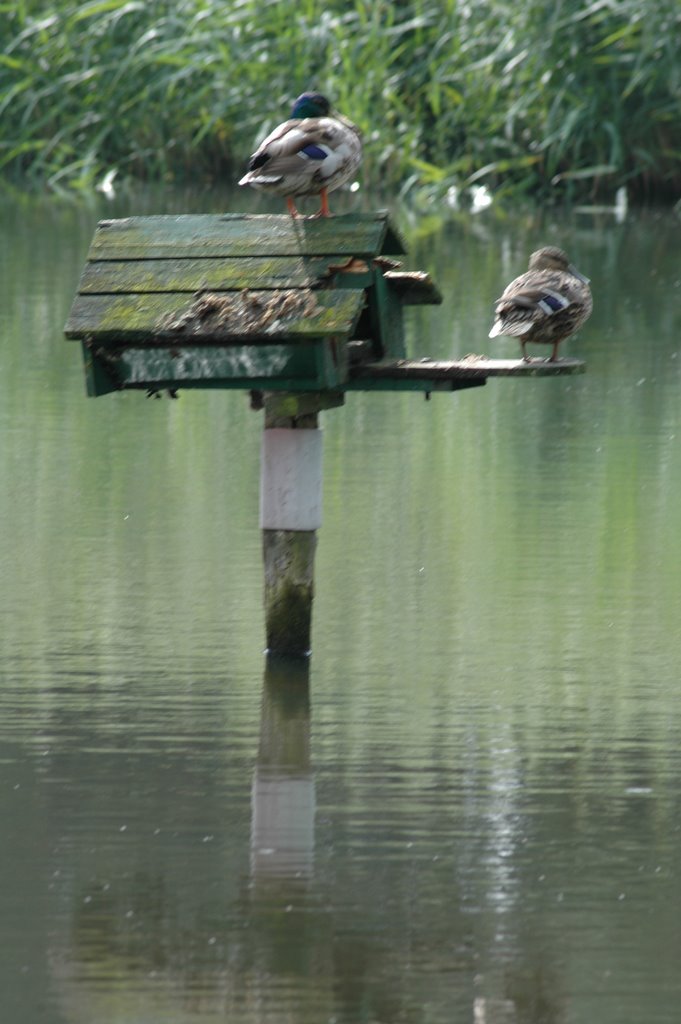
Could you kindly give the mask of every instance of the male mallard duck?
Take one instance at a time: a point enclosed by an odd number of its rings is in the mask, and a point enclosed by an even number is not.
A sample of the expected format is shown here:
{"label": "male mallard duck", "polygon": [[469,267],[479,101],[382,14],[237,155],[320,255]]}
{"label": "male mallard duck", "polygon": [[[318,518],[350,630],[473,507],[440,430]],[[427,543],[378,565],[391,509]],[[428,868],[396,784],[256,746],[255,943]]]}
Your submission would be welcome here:
{"label": "male mallard duck", "polygon": [[502,335],[519,337],[525,362],[530,360],[526,352],[527,342],[553,345],[550,361],[556,361],[559,344],[582,324],[591,313],[593,303],[588,279],[582,275],[570,264],[564,250],[549,245],[536,251],[530,257],[528,271],[511,282],[496,303],[496,319],[489,334],[490,338]]}
{"label": "male mallard duck", "polygon": [[299,216],[294,200],[298,196],[321,195],[321,209],[315,216],[329,216],[328,193],[338,187],[351,177],[360,165],[362,154],[361,134],[355,125],[340,115],[330,116],[330,103],[325,97],[317,93],[304,93],[295,101],[290,118],[272,131],[249,159],[248,171],[238,183],[286,197],[289,212],[295,217]]}

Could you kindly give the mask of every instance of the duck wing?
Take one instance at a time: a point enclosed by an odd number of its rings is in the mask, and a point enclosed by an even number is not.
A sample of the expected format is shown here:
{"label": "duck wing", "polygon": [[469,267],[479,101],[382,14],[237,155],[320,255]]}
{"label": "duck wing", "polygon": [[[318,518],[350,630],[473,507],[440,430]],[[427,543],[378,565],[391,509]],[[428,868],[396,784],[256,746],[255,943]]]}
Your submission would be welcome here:
{"label": "duck wing", "polygon": [[352,168],[358,163],[361,152],[361,145],[358,130],[333,118],[289,119],[274,129],[258,148],[249,161],[248,173],[241,182],[248,183],[256,179],[273,183],[288,177],[311,177],[319,172],[322,179],[330,177],[356,152],[357,159]]}
{"label": "duck wing", "polygon": [[495,310],[496,316],[490,337],[502,334],[517,336],[523,335],[542,322],[566,310],[576,302],[578,298],[570,281],[563,276],[549,272],[533,272],[522,275],[511,283],[496,302]]}

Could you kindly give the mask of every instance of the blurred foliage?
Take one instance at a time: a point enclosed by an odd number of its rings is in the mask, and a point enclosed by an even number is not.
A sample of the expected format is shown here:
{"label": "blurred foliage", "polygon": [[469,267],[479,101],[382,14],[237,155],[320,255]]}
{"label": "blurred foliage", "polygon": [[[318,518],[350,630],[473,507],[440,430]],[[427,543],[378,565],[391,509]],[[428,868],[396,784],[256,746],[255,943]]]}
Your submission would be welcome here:
{"label": "blurred foliage", "polygon": [[326,91],[336,106],[359,124],[366,136],[365,184],[438,193],[482,183],[496,192],[526,193],[542,198],[610,198],[624,185],[635,198],[676,198],[681,186],[681,71],[675,46],[681,33],[680,0],[530,0],[520,5],[504,0],[415,0],[389,3],[378,0],[299,0],[295,3],[272,0],[94,0],[83,4],[68,0],[0,2],[0,174],[52,188],[89,188],[107,173],[156,180],[212,180],[236,175],[261,134],[287,115],[293,97],[310,86]]}

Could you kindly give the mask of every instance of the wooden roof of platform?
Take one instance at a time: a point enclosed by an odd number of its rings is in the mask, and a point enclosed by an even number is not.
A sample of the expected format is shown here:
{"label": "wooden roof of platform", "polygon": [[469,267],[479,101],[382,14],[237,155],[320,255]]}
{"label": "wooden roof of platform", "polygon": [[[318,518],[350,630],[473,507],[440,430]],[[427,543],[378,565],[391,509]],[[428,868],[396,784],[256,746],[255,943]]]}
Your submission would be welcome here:
{"label": "wooden roof of platform", "polygon": [[283,216],[233,214],[133,217],[99,222],[65,329],[66,336],[83,342],[88,394],[97,395],[124,388],[239,388],[290,391],[407,390],[436,391],[480,386],[490,376],[542,376],[582,372],[583,364],[576,360],[522,362],[471,356],[449,362],[406,359],[403,319],[404,305],[441,303],[440,291],[426,272],[405,270],[391,257],[405,253],[404,243],[385,212],[306,219]]}

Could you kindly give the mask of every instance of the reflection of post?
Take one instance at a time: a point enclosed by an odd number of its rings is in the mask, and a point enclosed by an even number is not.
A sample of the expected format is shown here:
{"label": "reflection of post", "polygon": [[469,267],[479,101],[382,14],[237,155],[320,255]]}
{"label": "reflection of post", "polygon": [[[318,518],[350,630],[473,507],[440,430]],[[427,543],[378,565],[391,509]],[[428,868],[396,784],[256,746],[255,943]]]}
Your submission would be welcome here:
{"label": "reflection of post", "polygon": [[261,716],[260,744],[252,791],[251,866],[253,877],[306,878],[313,873],[315,796],[314,781],[310,766],[310,730],[309,665],[306,660],[269,658],[266,665]]}
{"label": "reflection of post", "polygon": [[473,1018],[474,1024],[516,1024],[517,1020],[514,1001],[505,999],[491,999],[484,997],[475,997],[473,1007]]}

